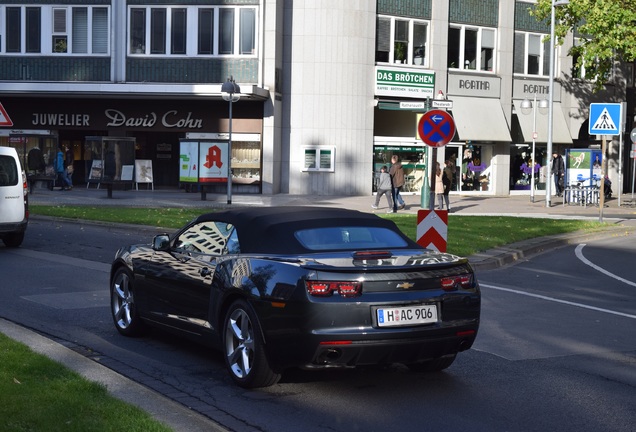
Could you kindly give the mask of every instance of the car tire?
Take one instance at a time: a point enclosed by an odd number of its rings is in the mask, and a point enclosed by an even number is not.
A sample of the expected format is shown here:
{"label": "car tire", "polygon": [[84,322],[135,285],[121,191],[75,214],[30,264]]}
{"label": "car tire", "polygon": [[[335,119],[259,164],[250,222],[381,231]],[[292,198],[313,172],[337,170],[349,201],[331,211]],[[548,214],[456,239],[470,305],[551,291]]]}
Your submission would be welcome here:
{"label": "car tire", "polygon": [[414,372],[435,372],[443,370],[451,366],[456,358],[457,354],[451,354],[422,362],[409,364],[407,365],[410,370]]}
{"label": "car tire", "polygon": [[277,383],[281,375],[276,373],[270,368],[265,352],[260,325],[255,313],[249,304],[244,300],[236,300],[229,308],[225,316],[223,331],[223,350],[227,369],[235,383],[244,388],[255,388],[271,386]]}
{"label": "car tire", "polygon": [[22,244],[24,237],[24,232],[19,232],[21,233],[14,233],[8,234],[4,237],[3,238],[3,243],[8,247],[18,247]]}
{"label": "car tire", "polygon": [[131,272],[127,269],[122,267],[117,270],[113,276],[110,289],[111,305],[111,312],[115,326],[118,332],[125,336],[137,336],[141,334],[143,329],[143,323],[138,313],[134,298],[134,280]]}

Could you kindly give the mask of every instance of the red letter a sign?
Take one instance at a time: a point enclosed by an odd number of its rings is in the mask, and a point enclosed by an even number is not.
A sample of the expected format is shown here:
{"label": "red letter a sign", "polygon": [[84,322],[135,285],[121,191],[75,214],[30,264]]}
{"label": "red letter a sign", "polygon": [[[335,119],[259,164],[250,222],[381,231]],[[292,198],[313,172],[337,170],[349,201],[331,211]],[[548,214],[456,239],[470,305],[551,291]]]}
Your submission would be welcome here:
{"label": "red letter a sign", "polygon": [[223,163],[221,159],[222,153],[219,147],[215,145],[210,147],[206,156],[206,161],[204,164],[205,167],[209,169],[213,166],[220,168],[222,167]]}

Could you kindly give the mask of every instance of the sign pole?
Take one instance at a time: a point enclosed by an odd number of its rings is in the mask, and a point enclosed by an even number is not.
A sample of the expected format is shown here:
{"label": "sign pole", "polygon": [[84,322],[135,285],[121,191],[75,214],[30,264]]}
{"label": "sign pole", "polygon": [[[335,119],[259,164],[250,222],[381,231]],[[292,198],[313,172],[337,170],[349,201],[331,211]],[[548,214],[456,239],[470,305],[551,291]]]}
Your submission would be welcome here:
{"label": "sign pole", "polygon": [[428,206],[430,210],[434,209],[436,164],[437,160],[437,147],[442,147],[452,140],[456,131],[454,120],[450,114],[445,111],[435,109],[425,112],[418,124],[418,134],[421,140],[433,149],[432,153],[431,162],[429,166],[430,189]]}
{"label": "sign pole", "polygon": [[[427,180],[426,169],[430,167],[430,160],[428,152],[426,152],[426,164],[423,171],[422,181],[421,196],[421,208],[428,208],[430,204],[429,203],[429,199],[430,187],[428,183],[427,185]],[[425,108],[427,113],[430,109],[430,99],[428,96],[426,99],[426,104]]]}
{"label": "sign pole", "polygon": [[603,135],[602,142],[602,149],[601,172],[601,183],[600,187],[599,208],[599,222],[602,223],[603,221],[604,197],[605,170],[607,163],[605,155],[606,155],[606,137],[607,136]]}
{"label": "sign pole", "polygon": [[622,180],[622,173],[623,159],[622,155],[623,149],[623,134],[622,132],[619,136],[619,159],[618,170],[619,168],[618,178],[619,178],[617,190],[618,196],[618,207],[622,206],[621,205]]}
{"label": "sign pole", "polygon": [[632,189],[631,196],[632,202],[633,204],[634,196],[634,186],[636,182],[636,159],[634,158],[632,158],[632,182]]}
{"label": "sign pole", "polygon": [[437,147],[432,147],[432,161],[430,165],[429,164],[430,182],[429,207],[430,210],[433,210],[435,208],[436,178],[436,174],[437,154],[438,150]]}
{"label": "sign pole", "polygon": [[632,202],[633,205],[634,193],[634,185],[636,182],[636,127],[630,132],[630,136],[632,144],[632,151],[630,152],[630,156],[632,165]]}

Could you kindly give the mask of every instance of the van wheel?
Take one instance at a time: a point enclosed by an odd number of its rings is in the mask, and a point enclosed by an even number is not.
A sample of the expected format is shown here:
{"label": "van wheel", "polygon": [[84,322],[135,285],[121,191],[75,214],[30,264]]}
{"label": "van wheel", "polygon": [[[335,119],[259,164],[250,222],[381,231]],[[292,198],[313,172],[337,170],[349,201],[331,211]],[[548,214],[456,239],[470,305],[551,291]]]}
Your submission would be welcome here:
{"label": "van wheel", "polygon": [[6,235],[3,239],[4,244],[8,247],[18,247],[22,244],[24,237],[24,232],[20,232],[22,233],[13,233]]}

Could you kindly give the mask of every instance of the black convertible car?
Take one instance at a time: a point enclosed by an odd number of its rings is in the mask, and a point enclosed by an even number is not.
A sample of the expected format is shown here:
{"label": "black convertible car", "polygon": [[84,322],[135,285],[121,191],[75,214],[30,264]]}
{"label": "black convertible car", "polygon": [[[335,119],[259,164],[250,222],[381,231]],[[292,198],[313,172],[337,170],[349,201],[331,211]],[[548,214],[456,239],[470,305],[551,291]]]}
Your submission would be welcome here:
{"label": "black convertible car", "polygon": [[146,324],[156,325],[222,349],[230,376],[239,386],[250,388],[274,385],[287,368],[323,368],[402,363],[415,371],[438,371],[451,366],[458,352],[470,349],[476,337],[480,316],[480,290],[472,269],[466,259],[425,249],[405,236],[392,221],[370,214],[345,209],[301,207],[235,209],[201,215],[172,236],[158,234],[151,245],[138,245],[121,248],[115,256],[110,275],[111,309],[116,329],[125,336],[139,335]]}

